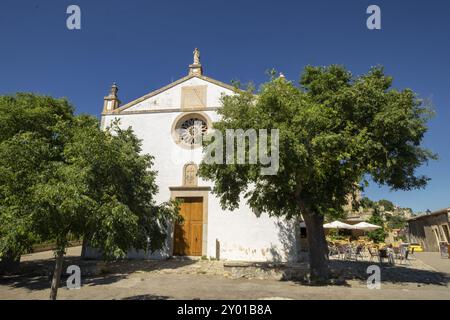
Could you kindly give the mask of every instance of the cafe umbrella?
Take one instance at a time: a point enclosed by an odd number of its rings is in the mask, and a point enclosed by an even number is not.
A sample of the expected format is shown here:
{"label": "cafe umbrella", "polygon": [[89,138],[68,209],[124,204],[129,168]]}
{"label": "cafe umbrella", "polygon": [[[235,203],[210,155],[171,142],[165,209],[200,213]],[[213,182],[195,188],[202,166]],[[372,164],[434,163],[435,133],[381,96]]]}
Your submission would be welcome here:
{"label": "cafe umbrella", "polygon": [[326,229],[351,229],[349,230],[355,229],[353,225],[348,224],[341,222],[337,220],[330,223],[325,224],[322,226]]}
{"label": "cafe umbrella", "polygon": [[353,230],[354,228],[352,225],[344,223],[340,221],[337,220],[330,223],[325,224],[322,226],[326,229],[336,229],[338,234],[339,234],[339,230],[345,229],[349,230]]}
{"label": "cafe umbrella", "polygon": [[381,228],[381,226],[376,225],[365,222],[360,222],[360,223],[353,225],[353,228],[357,230],[372,231],[376,230],[377,229]]}

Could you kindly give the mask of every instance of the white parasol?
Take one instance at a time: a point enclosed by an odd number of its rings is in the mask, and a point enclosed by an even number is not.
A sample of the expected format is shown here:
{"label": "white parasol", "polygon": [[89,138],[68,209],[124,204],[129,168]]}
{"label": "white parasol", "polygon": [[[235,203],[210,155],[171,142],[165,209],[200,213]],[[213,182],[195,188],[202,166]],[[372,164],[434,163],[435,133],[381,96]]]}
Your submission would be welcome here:
{"label": "white parasol", "polygon": [[381,226],[376,225],[365,222],[360,222],[360,223],[353,225],[354,229],[368,231],[372,231],[381,228]]}
{"label": "white parasol", "polygon": [[356,228],[352,225],[341,222],[336,220],[330,223],[324,224],[323,227],[327,229],[354,229]]}

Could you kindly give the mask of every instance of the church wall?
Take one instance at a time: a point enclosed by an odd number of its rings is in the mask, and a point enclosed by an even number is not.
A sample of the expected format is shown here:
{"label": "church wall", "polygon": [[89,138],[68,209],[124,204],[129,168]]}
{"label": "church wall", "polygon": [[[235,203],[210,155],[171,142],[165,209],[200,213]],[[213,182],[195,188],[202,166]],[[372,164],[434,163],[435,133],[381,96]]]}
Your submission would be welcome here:
{"label": "church wall", "polygon": [[[221,209],[219,199],[209,192],[208,203],[208,216],[206,250],[206,256],[226,260],[268,261],[282,261],[295,259],[297,251],[295,247],[294,228],[288,223],[282,220],[271,218],[264,214],[259,219],[243,201],[239,209],[231,211]],[[142,152],[150,154],[155,157],[153,170],[158,171],[156,182],[160,188],[155,200],[159,203],[169,200],[171,195],[169,187],[182,186],[182,178],[183,166],[188,162],[200,163],[202,154],[201,149],[189,150],[181,148],[172,140],[171,131],[172,123],[182,112],[157,113],[121,115],[105,116],[104,122],[106,126],[115,118],[120,118],[121,127],[126,128],[131,126],[139,138],[143,139]],[[166,258],[171,256],[171,238],[169,238],[164,251],[151,255],[144,256],[143,252],[130,251],[129,258]],[[214,186],[211,182],[198,178],[198,186]],[[215,111],[204,111],[215,122],[218,116]],[[219,247],[219,258],[216,251]]]}
{"label": "church wall", "polygon": [[259,261],[294,261],[297,257],[297,249],[295,246],[295,234],[293,224],[285,221],[282,219],[271,218],[266,214],[257,217],[245,203],[245,199],[241,199],[241,204],[239,208],[233,211],[225,210],[221,209],[219,200],[213,195],[210,195],[210,210],[208,237],[208,255],[212,257],[216,257],[216,245],[219,244],[220,250],[220,259],[226,260]]}
{"label": "church wall", "polygon": [[[123,110],[120,114],[102,116],[102,125],[104,129],[113,120],[119,117],[121,128],[127,128],[131,126],[138,137],[143,140],[142,152],[155,157],[153,170],[158,172],[156,180],[159,190],[155,200],[159,203],[169,200],[172,194],[169,188],[182,186],[183,180],[183,166],[189,162],[200,163],[202,158],[201,147],[193,150],[180,147],[174,140],[172,135],[173,125],[177,118],[186,112],[181,112],[182,102],[182,88],[190,86],[207,86],[206,95],[206,109],[201,112],[213,122],[218,120],[218,114],[210,108],[216,108],[221,106],[220,98],[222,93],[232,94],[231,90],[200,78],[193,77],[172,87]],[[278,261],[295,260],[299,251],[295,246],[295,232],[292,224],[283,220],[271,218],[264,214],[258,219],[242,198],[240,207],[234,211],[222,210],[219,199],[209,192],[207,204],[207,218],[204,222],[203,241],[203,254],[209,257],[224,260],[268,261]],[[143,252],[129,251],[128,258],[148,258],[163,259],[172,256],[172,236],[167,239],[165,249],[160,252],[150,255]],[[212,182],[198,178],[198,187],[206,186],[213,187]]]}

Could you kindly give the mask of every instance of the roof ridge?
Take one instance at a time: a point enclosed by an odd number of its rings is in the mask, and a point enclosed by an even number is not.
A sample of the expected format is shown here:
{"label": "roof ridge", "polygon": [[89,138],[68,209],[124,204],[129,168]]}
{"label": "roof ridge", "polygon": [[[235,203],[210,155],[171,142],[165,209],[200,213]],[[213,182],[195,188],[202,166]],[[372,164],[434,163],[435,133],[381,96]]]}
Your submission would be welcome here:
{"label": "roof ridge", "polygon": [[167,85],[155,90],[148,93],[138,98],[131,101],[120,107],[105,114],[118,114],[127,109],[141,102],[165,91],[193,78],[198,78],[203,80],[217,85],[233,91],[237,89],[233,86],[218,80],[202,75],[197,75],[191,74],[172,82]]}

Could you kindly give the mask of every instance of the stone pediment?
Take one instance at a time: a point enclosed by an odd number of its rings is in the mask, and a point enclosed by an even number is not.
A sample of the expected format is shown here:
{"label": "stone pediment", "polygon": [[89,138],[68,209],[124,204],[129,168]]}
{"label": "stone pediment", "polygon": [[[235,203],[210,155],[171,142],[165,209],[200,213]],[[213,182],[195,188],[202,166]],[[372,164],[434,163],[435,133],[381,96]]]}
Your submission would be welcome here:
{"label": "stone pediment", "polygon": [[136,113],[159,112],[181,111],[209,109],[214,109],[220,107],[221,103],[220,99],[222,95],[228,95],[232,94],[237,90],[232,86],[202,75],[191,74],[157,90],[151,92],[120,107],[104,114],[123,114]]}

